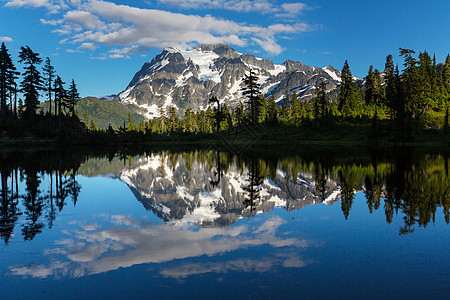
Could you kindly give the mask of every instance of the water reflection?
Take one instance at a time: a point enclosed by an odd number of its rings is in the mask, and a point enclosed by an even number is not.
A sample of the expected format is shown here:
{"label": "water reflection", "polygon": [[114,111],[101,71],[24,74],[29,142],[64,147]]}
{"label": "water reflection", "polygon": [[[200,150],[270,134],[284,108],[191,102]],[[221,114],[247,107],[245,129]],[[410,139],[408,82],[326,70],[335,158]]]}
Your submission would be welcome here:
{"label": "water reflection", "polygon": [[[12,274],[43,278],[50,276],[68,275],[72,277],[77,277],[101,273],[145,263],[161,263],[206,255],[211,257],[228,252],[255,247],[266,246],[270,247],[285,267],[301,267],[308,264],[301,259],[298,253],[300,249],[313,246],[312,242],[296,238],[287,238],[281,235],[279,228],[285,221],[280,218],[273,218],[258,226],[240,225],[235,227],[221,228],[196,228],[191,225],[181,224],[173,226],[157,225],[120,215],[107,216],[114,226],[106,228],[93,228],[89,226],[83,226],[66,233],[68,238],[58,242],[63,247],[54,249],[49,254],[56,256],[48,266],[38,265],[15,267],[11,268]],[[182,264],[176,268],[163,269],[161,272],[164,276],[179,277],[205,272],[209,272],[221,265],[225,267],[221,272],[238,268],[247,269],[252,263],[243,259],[207,264],[199,264],[192,268]],[[272,258],[272,263],[261,261],[250,268],[258,270],[270,268],[274,263]],[[296,248],[296,252],[285,253],[285,247]]]}
{"label": "water reflection", "polygon": [[[368,155],[334,157],[317,153],[309,154],[236,157],[226,152],[210,151],[194,151],[180,152],[160,151],[134,155],[116,154],[96,155],[35,152],[9,152],[1,154],[0,169],[1,184],[0,233],[5,247],[14,239],[22,239],[29,243],[37,236],[51,229],[69,202],[75,208],[83,191],[79,180],[99,176],[121,180],[143,207],[163,221],[159,224],[129,215],[111,213],[108,208],[96,213],[93,223],[87,223],[78,217],[62,230],[64,237],[51,242],[56,246],[45,249],[45,256],[49,257],[48,263],[19,264],[8,266],[12,274],[40,278],[68,276],[77,277],[102,273],[143,264],[166,264],[159,269],[160,275],[172,278],[185,278],[191,275],[237,271],[265,272],[279,268],[301,268],[314,263],[302,256],[305,249],[322,245],[322,240],[303,239],[299,233],[286,232],[282,227],[288,222],[279,213],[257,218],[258,214],[271,212],[277,207],[290,211],[321,203],[329,205],[340,202],[343,219],[351,220],[356,193],[364,193],[368,212],[384,211],[387,224],[401,216],[402,224],[397,232],[401,235],[415,232],[417,225],[424,227],[442,217],[449,223],[450,196],[449,161],[447,154],[425,154],[405,149]],[[245,257],[233,256],[221,259],[221,255],[254,249],[254,254]],[[192,261],[206,255],[208,260]],[[438,207],[442,208],[443,216],[438,214]]]}
{"label": "water reflection", "polygon": [[[81,189],[76,179],[76,174],[80,162],[56,156],[50,160],[49,153],[43,152],[15,152],[11,153],[4,153],[0,157],[1,197],[0,208],[0,234],[5,244],[8,244],[20,215],[24,215],[25,219],[21,227],[21,232],[24,240],[31,240],[44,229],[44,219],[51,230],[57,214],[63,210],[69,197],[75,206]],[[50,179],[49,185],[43,183],[43,179]]]}
{"label": "water reflection", "polygon": [[427,155],[414,153],[408,149],[399,149],[386,154],[334,159],[320,154],[308,155],[260,157],[237,157],[224,152],[212,151],[194,151],[178,153],[164,151],[136,156],[128,156],[123,153],[92,156],[41,152],[10,152],[2,154],[0,164],[1,190],[0,217],[0,233],[4,243],[8,244],[16,226],[20,227],[23,240],[31,240],[46,228],[51,229],[57,216],[70,201],[75,207],[82,187],[77,180],[77,174],[90,177],[100,175],[118,178],[129,186],[136,198],[147,210],[151,211],[164,221],[171,224],[194,223],[203,227],[228,227],[241,218],[251,217],[260,212],[267,212],[278,206],[289,211],[318,203],[332,204],[339,199],[344,219],[350,218],[355,194],[360,191],[364,193],[370,213],[383,208],[388,224],[399,213],[405,223],[399,230],[400,235],[414,232],[414,225],[425,226],[431,222],[435,222],[437,207],[443,207],[445,222],[450,223],[450,187],[448,154]]}

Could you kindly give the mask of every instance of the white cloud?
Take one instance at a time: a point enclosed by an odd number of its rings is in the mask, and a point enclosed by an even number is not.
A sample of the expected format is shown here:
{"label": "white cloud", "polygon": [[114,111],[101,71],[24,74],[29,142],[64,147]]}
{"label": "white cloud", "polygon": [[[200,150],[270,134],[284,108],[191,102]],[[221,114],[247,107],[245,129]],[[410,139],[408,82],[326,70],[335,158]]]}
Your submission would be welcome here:
{"label": "white cloud", "polygon": [[81,49],[96,50],[98,47],[98,45],[94,43],[82,43],[79,48]]}
{"label": "white cloud", "polygon": [[[281,53],[283,49],[277,41],[278,35],[294,34],[314,30],[316,27],[300,22],[289,24],[276,24],[266,27],[258,25],[246,24],[214,17],[209,15],[203,16],[176,13],[155,9],[144,9],[101,0],[71,0],[66,2],[71,6],[59,19],[51,20],[41,19],[41,23],[58,27],[51,32],[68,37],[65,42],[83,45],[87,43],[101,45],[109,47],[122,47],[124,51],[133,49],[133,53],[112,52],[107,55],[111,58],[126,58],[130,55],[144,51],[150,48],[163,48],[173,46],[181,48],[189,48],[198,44],[223,43],[245,47],[250,43],[258,46],[273,55]],[[287,6],[274,7],[271,3],[265,0],[226,1],[202,0],[187,0],[183,1],[159,0],[168,4],[177,2],[183,7],[213,7],[243,11],[257,11],[264,12],[268,10],[285,13],[287,8],[299,13],[306,5],[300,3],[292,3]],[[54,10],[55,5],[61,8],[68,6],[61,1],[37,0],[12,0],[7,3],[8,6],[21,6],[46,7],[50,10]]]}
{"label": "white cloud", "polygon": [[[21,267],[11,267],[12,274],[42,278],[53,276],[67,275],[73,277],[78,277],[101,273],[145,263],[162,263],[207,255],[211,257],[240,249],[262,246],[270,246],[273,251],[277,252],[277,256],[287,258],[281,263],[286,267],[301,267],[306,264],[296,255],[292,256],[290,253],[309,247],[316,246],[313,242],[297,238],[290,238],[276,233],[284,222],[277,217],[267,221],[258,227],[249,224],[224,228],[200,228],[195,226],[183,224],[179,225],[154,225],[130,218],[126,216],[120,216],[121,223],[125,225],[92,231],[90,227],[86,228],[75,229],[72,233],[66,232],[70,236],[57,244],[62,247],[44,252],[48,255],[58,254],[64,260],[51,259],[50,266],[36,265]],[[173,270],[167,269],[162,272],[164,276],[179,277],[208,272],[217,272],[220,266],[224,268],[222,272],[233,270],[247,271],[251,270],[262,271],[269,270],[273,265],[267,261],[255,259],[247,261],[245,260],[231,261],[222,265],[199,265],[194,269],[189,271],[184,268]],[[111,217],[113,222],[118,217]]]}
{"label": "white cloud", "polygon": [[8,0],[5,6],[10,7],[32,7],[37,8],[42,7],[47,8],[50,12],[51,13],[56,13],[60,11],[62,9],[67,9],[68,7],[64,0]]}
{"label": "white cloud", "polygon": [[14,40],[11,38],[6,36],[2,37],[0,35],[0,42],[11,42]]}
{"label": "white cloud", "polygon": [[293,18],[298,16],[303,11],[309,9],[309,6],[303,3],[286,3],[279,5],[274,4],[273,1],[263,0],[227,0],[223,1],[213,0],[158,0],[158,3],[166,5],[174,6],[178,8],[189,9],[219,9],[230,10],[240,12],[257,12],[263,14],[271,14],[278,13],[274,17],[281,16],[287,18]]}

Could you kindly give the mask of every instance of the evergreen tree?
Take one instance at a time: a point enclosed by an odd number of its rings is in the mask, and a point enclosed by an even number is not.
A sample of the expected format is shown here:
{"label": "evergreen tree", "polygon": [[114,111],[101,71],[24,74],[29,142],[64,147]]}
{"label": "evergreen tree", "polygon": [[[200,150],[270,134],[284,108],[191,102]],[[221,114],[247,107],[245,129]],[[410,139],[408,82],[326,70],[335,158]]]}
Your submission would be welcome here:
{"label": "evergreen tree", "polygon": [[132,112],[128,112],[127,121],[126,130],[129,131],[135,131],[136,129],[136,127],[132,118],[131,113]]}
{"label": "evergreen tree", "polygon": [[80,98],[76,85],[74,80],[72,78],[72,81],[67,94],[67,103],[69,108],[69,112],[73,115],[71,116],[75,116],[75,107],[77,103]]}
{"label": "evergreen tree", "polygon": [[185,113],[182,124],[183,124],[182,127],[183,132],[187,132],[192,133],[197,131],[198,129],[197,127],[195,115],[191,108],[188,108],[185,112]]}
{"label": "evergreen tree", "polygon": [[157,127],[159,131],[159,133],[163,133],[166,132],[166,122],[165,111],[164,106],[160,104],[158,107],[158,112],[159,116],[158,119],[158,123],[159,123]]}
{"label": "evergreen tree", "polygon": [[242,94],[248,98],[246,102],[249,110],[249,114],[250,120],[252,124],[256,124],[258,122],[261,103],[259,97],[260,93],[259,89],[258,80],[259,79],[253,71],[254,70],[250,70],[248,75],[246,74],[243,79],[242,88]]}
{"label": "evergreen tree", "polygon": [[64,87],[65,81],[64,83],[60,77],[61,76],[57,76],[54,82],[54,86],[55,100],[55,113],[59,116],[63,113],[62,109],[65,105],[67,95],[67,91]]}
{"label": "evergreen tree", "polygon": [[346,60],[343,67],[341,74],[341,78],[342,80],[340,89],[339,100],[339,104],[338,109],[344,116],[348,116],[356,106],[356,102],[355,89],[353,79],[347,60]]}
{"label": "evergreen tree", "polygon": [[220,130],[220,125],[222,118],[223,120],[222,111],[220,106],[220,102],[216,96],[212,96],[209,100],[208,102],[213,105],[217,104],[217,108],[213,108],[214,113],[213,114],[211,117],[213,118],[215,126],[215,130],[217,134]]}
{"label": "evergreen tree", "polygon": [[314,118],[318,120],[319,120],[318,123],[320,126],[323,121],[328,115],[329,105],[326,93],[326,85],[325,81],[321,81],[317,87],[316,85],[316,96],[313,101],[314,111]]}
{"label": "evergreen tree", "polygon": [[[51,64],[51,60],[47,57],[43,68],[44,82],[44,89],[47,93],[47,98],[49,102],[49,112],[51,115],[52,111],[52,101],[53,85],[55,74],[55,70],[53,66]],[[56,113],[56,104],[55,106],[55,115]]]}
{"label": "evergreen tree", "polygon": [[385,102],[387,106],[391,109],[391,113],[392,117],[395,117],[395,112],[397,112],[397,102],[398,92],[397,79],[395,75],[395,69],[393,61],[393,56],[389,54],[386,58],[385,68],[384,73],[385,71]]}
{"label": "evergreen tree", "polygon": [[267,116],[266,118],[269,122],[273,123],[277,123],[277,104],[276,104],[274,96],[271,97],[271,98],[267,100],[267,108],[266,112]]}
{"label": "evergreen tree", "polygon": [[400,54],[404,59],[404,66],[405,68],[401,77],[402,93],[403,100],[407,120],[415,120],[419,121],[428,108],[430,103],[427,97],[428,84],[425,81],[423,85],[421,81],[420,70],[417,65],[417,61],[413,55],[416,51],[400,48]]}
{"label": "evergreen tree", "polygon": [[22,75],[23,79],[21,83],[21,91],[23,92],[25,99],[25,113],[27,117],[31,119],[35,116],[38,104],[39,104],[39,92],[43,89],[42,87],[43,81],[40,73],[36,67],[43,61],[39,56],[39,54],[32,51],[29,46],[22,46],[19,55],[19,62],[24,64],[24,71]]}
{"label": "evergreen tree", "polygon": [[293,125],[295,126],[299,126],[301,121],[301,112],[300,105],[299,101],[295,92],[294,92],[292,97],[291,114],[291,120]]}
{"label": "evergreen tree", "polygon": [[8,51],[4,43],[1,44],[0,51],[0,114],[3,118],[7,113],[7,100],[8,96],[12,101],[12,95],[15,95],[17,91],[15,82],[18,73],[12,61],[11,56]]}
{"label": "evergreen tree", "polygon": [[227,130],[232,127],[232,123],[230,111],[227,105],[224,103],[221,110],[221,115],[220,130]]}
{"label": "evergreen tree", "polygon": [[448,54],[446,58],[446,60],[441,72],[442,73],[442,77],[443,83],[449,94],[450,92],[450,54]]}
{"label": "evergreen tree", "polygon": [[366,105],[369,105],[373,103],[374,101],[374,87],[375,81],[373,69],[373,68],[372,64],[369,68],[368,74],[365,79],[365,101]]}
{"label": "evergreen tree", "polygon": [[177,111],[175,106],[170,106],[168,110],[168,129],[172,132],[174,132],[178,130],[178,126],[179,120],[177,115]]}

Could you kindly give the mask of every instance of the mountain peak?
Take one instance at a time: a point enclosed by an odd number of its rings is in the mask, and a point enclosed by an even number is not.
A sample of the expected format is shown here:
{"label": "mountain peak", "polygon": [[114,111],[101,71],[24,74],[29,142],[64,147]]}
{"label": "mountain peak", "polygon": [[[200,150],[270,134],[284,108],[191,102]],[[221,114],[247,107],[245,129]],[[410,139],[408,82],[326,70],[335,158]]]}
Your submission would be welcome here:
{"label": "mountain peak", "polygon": [[191,50],[183,50],[173,47],[166,48],[149,63],[145,63],[141,69],[134,77],[124,92],[120,93],[118,100],[124,103],[132,105],[139,111],[148,118],[158,117],[158,107],[176,106],[182,115],[187,108],[197,111],[206,109],[208,105],[208,99],[212,96],[216,96],[229,107],[234,107],[244,100],[241,91],[241,84],[244,76],[249,70],[253,70],[259,78],[260,91],[267,97],[275,97],[276,101],[282,100],[287,91],[296,91],[299,98],[305,101],[314,97],[315,85],[323,78],[327,78],[327,90],[334,90],[340,83],[340,72],[329,66],[323,69],[291,60],[287,61],[281,65],[275,65],[272,61],[254,56],[250,54],[242,54],[226,44],[202,44]]}

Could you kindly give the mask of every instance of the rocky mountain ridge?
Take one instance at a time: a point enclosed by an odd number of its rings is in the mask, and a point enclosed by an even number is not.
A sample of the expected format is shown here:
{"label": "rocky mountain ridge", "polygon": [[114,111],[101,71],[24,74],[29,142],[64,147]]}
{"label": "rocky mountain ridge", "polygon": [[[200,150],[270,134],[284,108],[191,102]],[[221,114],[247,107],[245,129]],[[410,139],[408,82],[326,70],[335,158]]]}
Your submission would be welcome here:
{"label": "rocky mountain ridge", "polygon": [[125,104],[133,106],[137,112],[148,118],[153,118],[159,116],[160,112],[170,106],[176,106],[182,114],[188,107],[195,111],[206,109],[208,105],[208,99],[215,95],[221,102],[233,107],[243,100],[241,89],[242,79],[251,69],[258,75],[262,94],[268,97],[273,97],[281,104],[286,92],[296,92],[301,101],[313,98],[316,84],[323,80],[325,81],[327,90],[332,91],[338,88],[341,81],[341,73],[330,65],[324,68],[306,65],[300,62],[289,60],[280,65],[276,65],[270,60],[258,58],[250,54],[243,54],[224,44],[216,45],[201,45],[191,50],[182,50],[174,48],[166,48],[150,62],[146,62],[133,78],[125,90],[118,95],[115,99]]}

